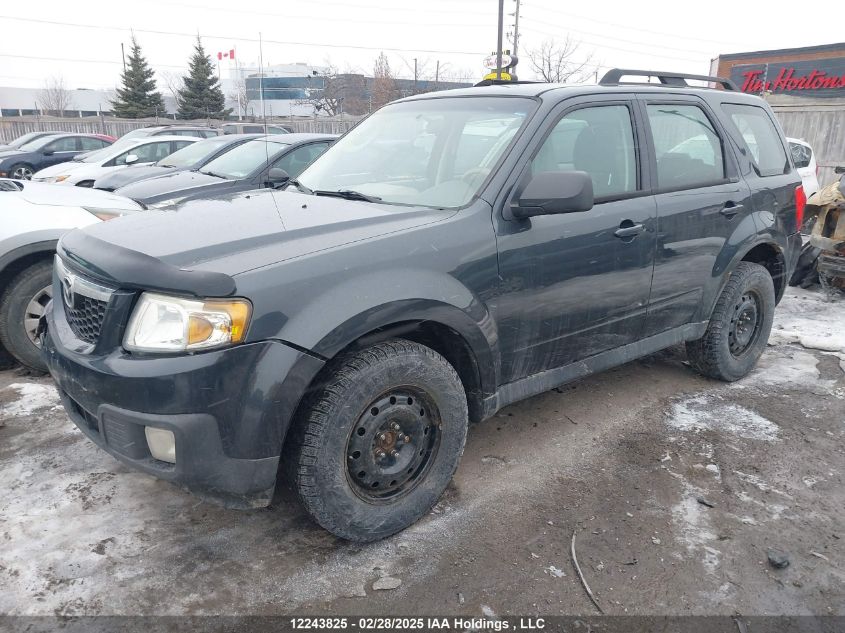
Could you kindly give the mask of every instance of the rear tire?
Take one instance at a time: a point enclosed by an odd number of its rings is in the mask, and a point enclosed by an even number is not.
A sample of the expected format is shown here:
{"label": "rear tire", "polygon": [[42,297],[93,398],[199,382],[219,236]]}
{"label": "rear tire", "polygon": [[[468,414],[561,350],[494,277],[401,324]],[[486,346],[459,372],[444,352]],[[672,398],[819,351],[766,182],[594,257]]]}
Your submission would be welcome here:
{"label": "rear tire", "polygon": [[692,366],[704,376],[730,382],[738,380],[749,373],[765,349],[771,330],[776,302],[773,281],[768,271],[761,265],[749,262],[739,262],[719,297],[704,336],[697,340],[686,343],[687,355]]}
{"label": "rear tire", "polygon": [[33,339],[35,325],[52,293],[52,261],[40,261],[19,272],[12,280],[0,297],[0,342],[5,349],[22,364],[35,371],[46,372],[47,368],[40,355],[40,348]]}
{"label": "rear tire", "polygon": [[406,340],[392,340],[349,354],[337,360],[317,391],[304,404],[284,448],[283,462],[289,479],[310,516],[322,527],[342,538],[358,542],[375,541],[389,536],[415,523],[437,502],[451,480],[464,449],[468,423],[467,398],[458,375],[448,361],[429,348]]}

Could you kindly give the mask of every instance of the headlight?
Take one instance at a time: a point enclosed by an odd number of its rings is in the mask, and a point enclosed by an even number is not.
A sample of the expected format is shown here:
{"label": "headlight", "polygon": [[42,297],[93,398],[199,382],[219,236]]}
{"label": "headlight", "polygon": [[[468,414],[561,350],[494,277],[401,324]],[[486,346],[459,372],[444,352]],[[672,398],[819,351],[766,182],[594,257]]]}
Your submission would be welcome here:
{"label": "headlight", "polygon": [[124,339],[124,347],[131,351],[158,352],[174,352],[202,350],[227,346],[243,341],[251,313],[251,304],[243,299],[221,300],[193,300],[152,293],[143,293],[132,314]]}
{"label": "headlight", "polygon": [[125,211],[105,208],[87,207],[83,206],[82,208],[95,216],[101,220],[105,221],[110,220],[125,214]]}
{"label": "headlight", "polygon": [[69,175],[60,175],[50,179],[46,179],[49,181],[59,183],[57,182],[62,182],[69,178]]}

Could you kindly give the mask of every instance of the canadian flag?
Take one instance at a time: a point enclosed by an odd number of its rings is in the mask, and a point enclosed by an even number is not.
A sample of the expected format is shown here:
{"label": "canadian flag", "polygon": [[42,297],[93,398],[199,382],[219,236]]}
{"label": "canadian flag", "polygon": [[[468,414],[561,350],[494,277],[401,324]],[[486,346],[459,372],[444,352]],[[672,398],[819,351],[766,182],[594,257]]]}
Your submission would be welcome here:
{"label": "canadian flag", "polygon": [[235,50],[233,49],[228,50],[230,51],[224,52],[218,52],[217,55],[218,60],[221,60],[225,58],[232,60],[235,58]]}

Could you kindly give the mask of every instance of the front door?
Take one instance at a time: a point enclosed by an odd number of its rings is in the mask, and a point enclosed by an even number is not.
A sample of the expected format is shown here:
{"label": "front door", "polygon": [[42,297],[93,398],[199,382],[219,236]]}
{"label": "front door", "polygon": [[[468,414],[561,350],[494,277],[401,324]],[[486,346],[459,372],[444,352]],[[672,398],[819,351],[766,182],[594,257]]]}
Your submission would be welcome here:
{"label": "front door", "polygon": [[508,220],[501,213],[495,217],[501,282],[498,296],[490,304],[497,322],[502,361],[501,380],[506,383],[546,370],[564,365],[638,340],[643,332],[653,267],[655,202],[644,185],[643,156],[633,101],[614,95],[607,98],[590,97],[589,102],[567,101],[549,120],[530,154],[531,158],[517,176],[516,182],[523,182],[529,172],[580,170],[589,173],[594,183],[595,205],[591,211]]}

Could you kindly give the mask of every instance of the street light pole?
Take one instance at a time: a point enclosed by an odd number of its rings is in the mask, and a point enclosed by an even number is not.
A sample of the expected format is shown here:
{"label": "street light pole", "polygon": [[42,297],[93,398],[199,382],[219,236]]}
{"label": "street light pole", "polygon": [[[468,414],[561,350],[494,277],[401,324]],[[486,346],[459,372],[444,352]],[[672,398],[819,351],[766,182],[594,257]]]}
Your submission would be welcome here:
{"label": "street light pole", "polygon": [[503,32],[504,12],[504,0],[499,0],[498,7],[498,22],[497,45],[496,55],[497,61],[497,80],[501,81],[502,65]]}
{"label": "street light pole", "polygon": [[519,31],[520,0],[515,0],[516,3],[514,27],[513,48],[513,56],[516,57],[518,53]]}

